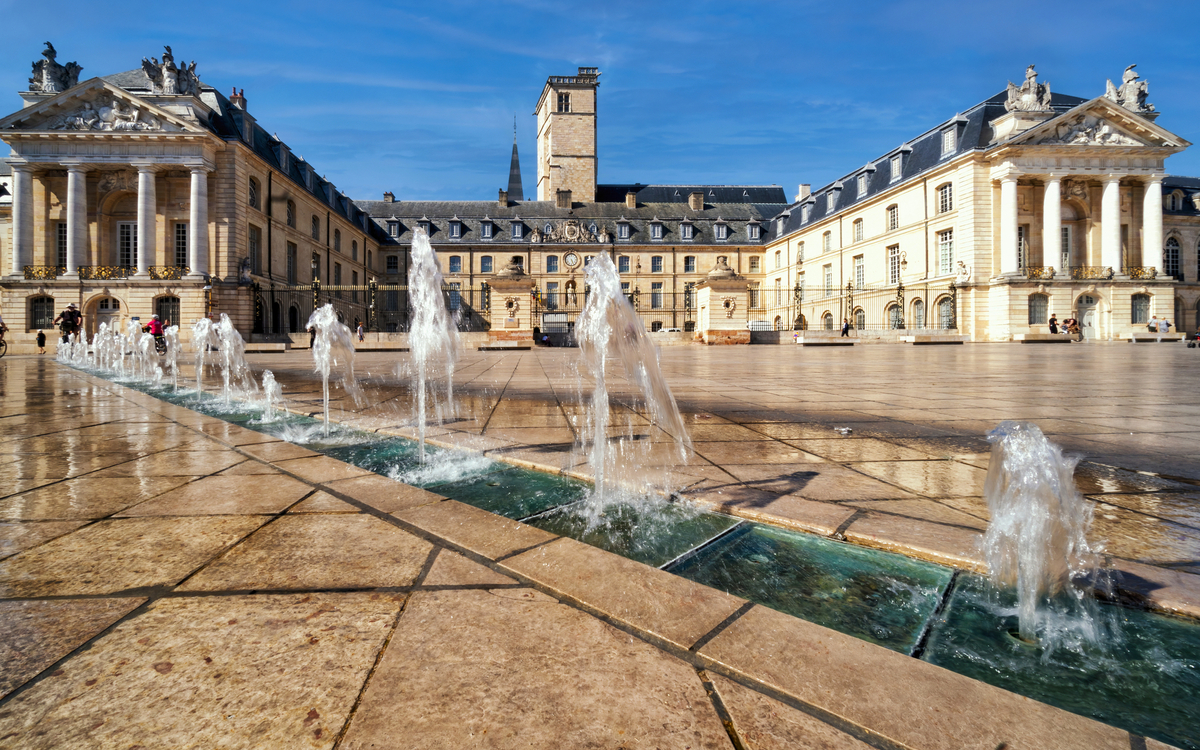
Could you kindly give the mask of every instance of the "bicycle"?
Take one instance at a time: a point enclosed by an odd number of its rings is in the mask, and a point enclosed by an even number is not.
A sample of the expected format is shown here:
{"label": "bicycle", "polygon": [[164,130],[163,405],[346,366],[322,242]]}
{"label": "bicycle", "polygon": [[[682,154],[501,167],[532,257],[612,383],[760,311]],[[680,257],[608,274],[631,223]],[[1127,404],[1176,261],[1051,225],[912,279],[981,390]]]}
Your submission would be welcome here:
{"label": "bicycle", "polygon": [[0,335],[0,358],[2,358],[7,352],[8,345],[6,340]]}

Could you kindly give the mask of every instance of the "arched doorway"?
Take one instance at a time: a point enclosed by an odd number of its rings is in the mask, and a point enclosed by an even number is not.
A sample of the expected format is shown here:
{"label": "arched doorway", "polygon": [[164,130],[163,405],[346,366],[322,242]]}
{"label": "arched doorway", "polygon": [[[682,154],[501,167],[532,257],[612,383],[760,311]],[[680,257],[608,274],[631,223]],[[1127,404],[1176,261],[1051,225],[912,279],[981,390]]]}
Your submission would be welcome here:
{"label": "arched doorway", "polygon": [[1099,299],[1091,294],[1085,294],[1078,297],[1076,318],[1079,322],[1084,340],[1092,340],[1100,338],[1099,323]]}
{"label": "arched doorway", "polygon": [[289,324],[288,333],[297,332],[301,330],[300,317],[299,308],[295,305],[290,305],[288,313],[288,322]]}
{"label": "arched doorway", "polygon": [[90,338],[99,330],[101,324],[107,324],[109,330],[120,330],[123,315],[122,304],[117,298],[105,296],[91,300],[86,306],[84,313],[84,320],[85,329]]}
{"label": "arched doorway", "polygon": [[282,312],[282,304],[277,300],[273,300],[271,306],[271,333],[279,333],[283,330],[282,325],[283,321]]}

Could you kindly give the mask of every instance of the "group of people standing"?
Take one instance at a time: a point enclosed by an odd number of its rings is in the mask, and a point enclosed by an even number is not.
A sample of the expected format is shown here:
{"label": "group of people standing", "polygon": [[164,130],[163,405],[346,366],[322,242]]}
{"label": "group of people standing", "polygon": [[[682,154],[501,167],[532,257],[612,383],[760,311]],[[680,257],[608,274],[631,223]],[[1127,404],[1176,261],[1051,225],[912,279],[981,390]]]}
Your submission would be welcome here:
{"label": "group of people standing", "polygon": [[1051,314],[1049,321],[1049,332],[1053,334],[1062,333],[1066,333],[1078,336],[1082,336],[1082,330],[1077,319],[1073,318],[1064,319],[1060,324],[1055,314]]}

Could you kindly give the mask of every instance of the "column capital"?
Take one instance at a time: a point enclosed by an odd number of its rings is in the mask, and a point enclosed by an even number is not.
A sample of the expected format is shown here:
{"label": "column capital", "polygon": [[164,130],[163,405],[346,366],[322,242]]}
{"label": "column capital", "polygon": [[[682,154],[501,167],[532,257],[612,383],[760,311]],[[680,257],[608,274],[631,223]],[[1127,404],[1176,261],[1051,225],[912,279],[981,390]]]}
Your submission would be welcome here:
{"label": "column capital", "polygon": [[1143,176],[1143,180],[1146,184],[1161,183],[1165,179],[1166,175],[1165,173],[1156,173]]}
{"label": "column capital", "polygon": [[60,162],[60,166],[65,167],[68,172],[83,172],[85,173],[93,169],[93,165],[83,162],[64,161]]}
{"label": "column capital", "polygon": [[19,172],[25,174],[30,174],[37,171],[33,165],[23,162],[9,162],[10,170],[15,173]]}
{"label": "column capital", "polygon": [[165,165],[152,162],[145,162],[133,161],[130,165],[140,173],[156,173],[165,169]]}
{"label": "column capital", "polygon": [[989,179],[1003,181],[1016,181],[1021,177],[1026,176],[1024,171],[1010,164],[1002,164],[992,168]]}
{"label": "column capital", "polygon": [[1042,178],[1046,181],[1061,182],[1061,180],[1071,177],[1072,173],[1068,171],[1053,171],[1042,174]]}
{"label": "column capital", "polygon": [[198,174],[202,173],[206,174],[215,170],[215,168],[204,164],[190,164],[188,165],[182,165],[186,168],[189,169],[192,174]]}
{"label": "column capital", "polygon": [[1125,174],[1106,174],[1098,176],[1104,184],[1113,183],[1119,183],[1120,180],[1130,176]]}

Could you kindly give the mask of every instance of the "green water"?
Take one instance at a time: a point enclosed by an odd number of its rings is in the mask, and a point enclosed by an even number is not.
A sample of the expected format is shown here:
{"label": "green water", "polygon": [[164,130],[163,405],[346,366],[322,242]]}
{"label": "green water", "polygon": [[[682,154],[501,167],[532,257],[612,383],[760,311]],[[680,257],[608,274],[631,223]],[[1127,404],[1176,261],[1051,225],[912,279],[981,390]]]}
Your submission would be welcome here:
{"label": "green water", "polygon": [[1190,750],[1200,750],[1200,623],[1097,602],[1098,623],[1108,636],[1101,647],[1089,646],[1044,653],[1042,649],[1020,642],[1009,633],[1017,628],[1015,595],[996,591],[984,578],[962,575],[943,614],[933,623],[923,660],[1081,715]]}
{"label": "green water", "polygon": [[433,492],[509,518],[519,520],[559,506],[580,500],[590,488],[588,484],[560,476],[518,468],[510,468],[481,475],[439,484],[425,485]]}
{"label": "green water", "polygon": [[809,621],[909,654],[917,643],[927,620],[935,612],[943,592],[952,577],[952,570],[891,553],[867,549],[806,534],[755,524],[737,531],[669,569],[673,573]]}

